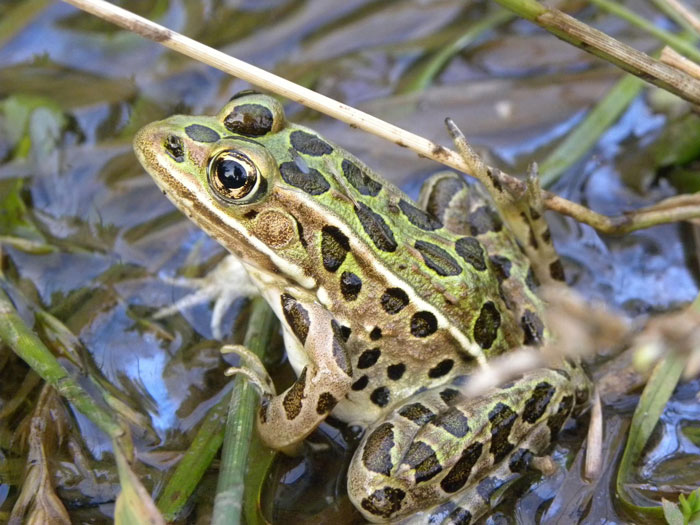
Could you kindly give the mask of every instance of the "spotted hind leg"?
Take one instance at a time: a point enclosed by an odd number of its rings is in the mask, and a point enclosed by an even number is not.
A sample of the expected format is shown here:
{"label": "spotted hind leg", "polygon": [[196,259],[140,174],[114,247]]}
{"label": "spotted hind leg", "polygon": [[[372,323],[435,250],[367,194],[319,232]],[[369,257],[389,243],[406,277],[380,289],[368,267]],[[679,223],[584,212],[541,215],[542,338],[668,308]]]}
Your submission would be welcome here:
{"label": "spotted hind leg", "polygon": [[464,236],[460,241],[462,249],[480,250],[479,245],[483,246],[488,257],[486,263],[494,276],[498,279],[500,294],[507,307],[520,322],[523,333],[522,345],[538,346],[544,339],[544,324],[541,319],[544,304],[534,292],[535,284],[529,259],[520,255],[521,251],[513,235],[501,219],[494,202],[483,187],[477,184],[467,184],[463,177],[455,172],[443,171],[432,176],[422,187],[418,202],[421,207],[439,219],[446,229],[455,234]]}
{"label": "spotted hind leg", "polygon": [[398,407],[386,418],[369,429],[353,458],[348,478],[348,491],[352,501],[369,521],[380,522],[404,518],[421,510],[444,518],[451,514],[454,522],[467,523],[488,511],[488,498],[484,497],[483,487],[500,485],[508,477],[516,475],[528,455],[542,453],[568,417],[576,403],[578,380],[563,370],[538,369],[526,374],[519,380],[475,398],[467,399],[454,387],[436,388],[417,394]]}

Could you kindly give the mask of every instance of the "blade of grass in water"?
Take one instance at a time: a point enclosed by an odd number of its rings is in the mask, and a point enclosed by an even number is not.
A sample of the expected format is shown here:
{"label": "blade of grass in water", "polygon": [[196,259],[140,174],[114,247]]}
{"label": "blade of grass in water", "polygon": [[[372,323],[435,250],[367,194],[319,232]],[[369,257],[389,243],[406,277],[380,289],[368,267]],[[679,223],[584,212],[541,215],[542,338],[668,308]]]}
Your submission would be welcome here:
{"label": "blade of grass in water", "polygon": [[167,522],[174,521],[185,506],[222,444],[224,433],[224,423],[229,398],[225,397],[210,409],[205,419],[200,426],[190,446],[178,464],[162,492],[155,503]]}
{"label": "blade of grass in water", "polygon": [[[212,521],[213,525],[238,525],[241,520],[241,510],[244,503],[244,492],[250,444],[257,412],[258,394],[245,377],[239,375],[235,380],[230,402],[222,457]],[[244,344],[255,355],[261,357],[270,344],[271,336],[275,331],[276,317],[262,297],[253,301],[252,311]],[[258,503],[256,487],[248,487],[246,499],[253,498],[256,507]],[[247,516],[246,522],[250,525],[263,522],[258,512],[253,516]],[[261,464],[255,464],[256,469],[261,469]]]}
{"label": "blade of grass in water", "polygon": [[501,9],[490,14],[472,26],[464,33],[454,40],[444,46],[425,62],[419,70],[413,73],[413,79],[405,84],[401,89],[401,93],[421,92],[431,85],[438,74],[455,55],[471,44],[486,32],[513,19],[515,15],[511,12]]}
{"label": "blade of grass in water", "polygon": [[616,494],[627,510],[635,515],[642,516],[663,518],[663,510],[661,506],[648,506],[644,507],[634,504],[625,483],[629,477],[633,466],[640,457],[646,444],[681,376],[685,363],[684,358],[670,351],[667,356],[656,366],[641,396],[633,417],[628,440],[617,475],[616,484]]}
{"label": "blade of grass in water", "polygon": [[596,144],[600,137],[619,117],[644,86],[644,82],[637,77],[626,76],[621,79],[589,113],[585,118],[540,165],[541,187],[548,187],[558,180],[567,169],[582,157]]}

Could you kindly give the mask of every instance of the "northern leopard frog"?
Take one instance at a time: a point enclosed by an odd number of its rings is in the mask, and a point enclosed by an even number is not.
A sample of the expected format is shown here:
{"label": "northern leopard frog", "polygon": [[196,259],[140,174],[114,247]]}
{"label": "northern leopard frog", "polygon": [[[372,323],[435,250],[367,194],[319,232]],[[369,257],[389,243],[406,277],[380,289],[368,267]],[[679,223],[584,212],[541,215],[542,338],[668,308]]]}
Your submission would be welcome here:
{"label": "northern leopard frog", "polygon": [[299,378],[279,396],[270,391],[263,396],[257,427],[264,441],[275,449],[291,451],[331,413],[342,420],[368,427],[348,473],[348,491],[353,502],[369,521],[387,521],[426,509],[433,523],[443,520],[465,524],[487,510],[489,493],[526,465],[528,457],[543,451],[574,409],[588,398],[588,381],[578,365],[564,362],[559,369],[540,369],[477,398],[468,400],[458,390],[472,372],[492,358],[522,345],[539,345],[546,334],[540,316],[543,305],[534,293],[528,262],[487,200],[456,175],[440,175],[428,181],[418,205],[347,152],[307,128],[286,121],[281,103],[266,95],[245,93],[232,99],[216,116],[176,116],[145,126],[134,139],[137,157],[163,191],[187,216],[239,258],[282,323],[289,359]]}

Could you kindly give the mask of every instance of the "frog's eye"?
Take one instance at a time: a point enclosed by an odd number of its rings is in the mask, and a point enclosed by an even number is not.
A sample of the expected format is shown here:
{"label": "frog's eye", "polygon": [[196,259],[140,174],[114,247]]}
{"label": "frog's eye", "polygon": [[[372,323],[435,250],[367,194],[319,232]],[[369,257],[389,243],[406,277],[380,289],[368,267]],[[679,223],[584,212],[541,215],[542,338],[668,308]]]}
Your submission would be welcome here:
{"label": "frog's eye", "polygon": [[255,164],[246,156],[240,153],[232,151],[222,151],[212,158],[208,167],[208,177],[210,185],[218,196],[228,202],[244,203],[250,200],[259,184],[260,178]]}

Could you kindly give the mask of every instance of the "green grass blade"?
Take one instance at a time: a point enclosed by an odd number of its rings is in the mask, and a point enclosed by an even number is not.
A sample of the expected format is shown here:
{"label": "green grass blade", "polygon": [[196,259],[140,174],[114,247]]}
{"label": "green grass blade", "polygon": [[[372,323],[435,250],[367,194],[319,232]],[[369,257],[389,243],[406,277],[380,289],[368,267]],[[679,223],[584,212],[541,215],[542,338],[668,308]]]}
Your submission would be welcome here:
{"label": "green grass blade", "polygon": [[637,77],[625,75],[588,114],[585,118],[540,165],[541,183],[543,187],[551,186],[571,166],[581,158],[596,144],[600,137],[619,117],[639,93],[644,86],[644,82]]}
{"label": "green grass blade", "polygon": [[[213,525],[238,525],[241,520],[241,511],[244,504],[244,492],[246,481],[246,468],[248,464],[249,449],[257,412],[258,394],[242,375],[235,378],[230,403],[216,497],[212,521]],[[276,317],[262,297],[253,301],[251,316],[244,343],[249,350],[261,358],[268,347],[272,336],[275,332]],[[257,500],[255,487],[249,487],[248,497],[252,497]],[[252,524],[249,517],[248,524]]]}
{"label": "green grass blade", "polygon": [[628,440],[617,475],[616,484],[617,495],[627,510],[636,515],[651,516],[663,518],[664,514],[662,506],[648,506],[644,507],[637,505],[633,502],[625,483],[629,476],[633,466],[640,456],[680,378],[686,362],[682,357],[671,352],[656,366],[641,396],[633,417]]}

